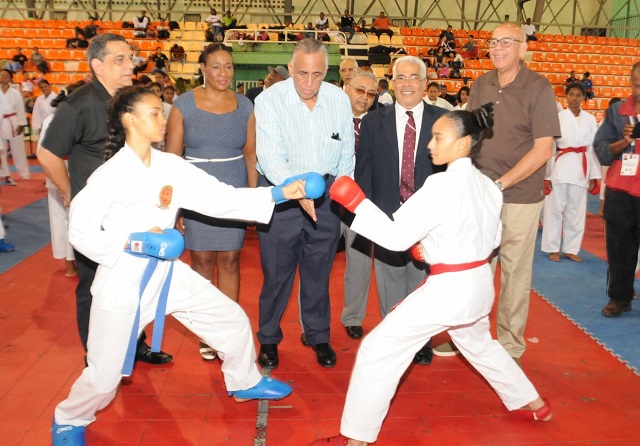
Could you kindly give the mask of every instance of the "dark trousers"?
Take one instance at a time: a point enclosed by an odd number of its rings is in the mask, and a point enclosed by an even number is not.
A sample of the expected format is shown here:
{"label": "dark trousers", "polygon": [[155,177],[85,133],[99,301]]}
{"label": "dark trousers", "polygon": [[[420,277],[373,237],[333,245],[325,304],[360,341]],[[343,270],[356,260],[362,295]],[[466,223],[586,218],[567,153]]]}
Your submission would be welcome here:
{"label": "dark trousers", "polygon": [[[95,277],[98,264],[94,262],[76,250],[74,249],[75,260],[78,273],[79,282],[76,288],[76,301],[77,323],[79,333],[84,350],[87,351],[87,343],[92,299],[92,295],[90,289]],[[144,341],[147,337],[143,331],[138,341],[137,352],[142,353],[149,347]]]}
{"label": "dark trousers", "polygon": [[[325,197],[315,200],[317,222],[313,222],[295,200],[277,205],[271,224],[258,226],[261,261],[264,278],[264,282],[259,301],[259,329],[257,336],[260,344],[279,344],[283,338],[280,321],[290,299],[296,271],[299,267],[300,281],[300,303],[303,326],[307,339],[312,345],[329,342],[330,332],[330,315],[329,278],[335,256],[340,233],[340,220],[336,203],[331,201],[328,195],[328,191],[335,178],[329,177],[326,181]],[[259,187],[270,185],[262,175],[258,182]]]}
{"label": "dark trousers", "polygon": [[375,33],[378,38],[383,34],[385,34],[389,36],[389,37],[393,37],[394,32],[388,29],[384,30],[380,29],[376,29]]}
{"label": "dark trousers", "polygon": [[603,215],[605,220],[605,234],[608,263],[607,282],[607,294],[610,299],[625,301],[633,300],[634,289],[635,269],[637,264],[640,241],[640,199],[623,192],[614,191],[607,188],[605,192],[605,202]]}

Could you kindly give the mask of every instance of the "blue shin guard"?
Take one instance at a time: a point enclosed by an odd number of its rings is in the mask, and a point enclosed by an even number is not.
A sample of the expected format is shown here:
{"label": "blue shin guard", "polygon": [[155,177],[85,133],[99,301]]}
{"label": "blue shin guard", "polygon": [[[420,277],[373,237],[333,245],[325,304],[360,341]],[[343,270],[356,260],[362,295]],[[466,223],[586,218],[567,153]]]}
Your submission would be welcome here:
{"label": "blue shin guard", "polygon": [[255,386],[246,390],[232,391],[228,392],[228,396],[233,396],[237,399],[260,399],[277,400],[285,397],[292,393],[292,388],[288,385],[272,378],[262,377],[261,381]]}
{"label": "blue shin guard", "polygon": [[52,446],[86,446],[85,432],[86,428],[83,426],[61,425],[57,424],[54,419],[52,423],[51,433],[52,435]]}

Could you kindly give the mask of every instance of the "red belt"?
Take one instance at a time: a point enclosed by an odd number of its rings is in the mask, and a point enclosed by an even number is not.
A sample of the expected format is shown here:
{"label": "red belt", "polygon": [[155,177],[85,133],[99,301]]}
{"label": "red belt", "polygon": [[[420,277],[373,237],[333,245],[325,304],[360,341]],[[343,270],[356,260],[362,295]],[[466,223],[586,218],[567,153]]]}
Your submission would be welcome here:
{"label": "red belt", "polygon": [[[11,113],[9,114],[3,114],[3,118],[9,118],[17,115],[15,114],[17,113]],[[11,126],[13,138],[14,137],[16,136],[15,131],[15,129]]]}
{"label": "red belt", "polygon": [[559,153],[557,154],[555,159],[556,161],[563,155],[570,153],[582,153],[582,162],[583,172],[586,180],[587,176],[587,159],[586,155],[587,147],[585,146],[581,146],[579,147],[575,147],[559,148],[557,149]]}
{"label": "red belt", "polygon": [[[488,263],[486,259],[484,260],[476,261],[467,263],[455,264],[434,264],[430,265],[430,273],[420,284],[416,289],[416,290],[426,283],[428,279],[432,276],[437,275],[444,273],[451,272],[458,272],[473,269],[481,266]],[[392,307],[390,311],[393,311],[402,301],[399,302],[399,303]]]}

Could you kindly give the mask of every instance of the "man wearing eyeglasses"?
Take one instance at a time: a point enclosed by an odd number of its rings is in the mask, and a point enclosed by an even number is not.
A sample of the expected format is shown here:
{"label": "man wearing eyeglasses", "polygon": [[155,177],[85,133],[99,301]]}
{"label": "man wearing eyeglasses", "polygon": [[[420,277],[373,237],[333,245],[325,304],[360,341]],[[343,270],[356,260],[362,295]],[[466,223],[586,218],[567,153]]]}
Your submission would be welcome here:
{"label": "man wearing eyeglasses", "polygon": [[[495,181],[496,185],[505,194],[501,217],[503,228],[500,250],[501,266],[501,283],[497,319],[497,330],[498,340],[518,364],[526,348],[524,333],[528,315],[535,240],[544,197],[543,186],[546,163],[552,155],[553,138],[561,134],[554,93],[548,81],[542,76],[529,70],[521,59],[527,49],[524,31],[513,24],[507,23],[496,28],[488,42],[490,49],[490,57],[495,69],[479,77],[472,85],[467,109],[471,110],[489,102],[494,102],[494,125],[492,134],[487,134],[476,162],[481,171]],[[434,348],[435,355],[446,356],[456,354],[450,343]],[[495,269],[495,258],[492,264]]]}
{"label": "man wearing eyeglasses", "polygon": [[340,62],[339,69],[339,73],[342,81],[343,89],[346,89],[346,87],[351,81],[354,77],[358,71],[358,64],[356,60],[352,58],[345,58]]}
{"label": "man wearing eyeglasses", "polygon": [[[354,339],[360,339],[364,333],[362,326],[368,299],[372,262],[372,246],[369,240],[355,233],[348,226],[354,218],[352,213],[345,211],[341,225],[342,233],[345,239],[346,265],[344,276],[344,304],[341,317],[341,321],[346,330],[348,336]],[[353,116],[353,123],[356,154],[359,147],[360,126],[363,118],[371,108],[377,96],[376,88],[377,84],[377,78],[372,72],[359,71],[351,81],[345,85],[345,91],[349,97]]]}
{"label": "man wearing eyeglasses", "polygon": [[[355,179],[369,199],[390,217],[398,210],[404,201],[421,188],[428,176],[435,172],[427,145],[432,137],[431,129],[436,120],[445,113],[444,109],[426,104],[423,99],[427,82],[425,64],[418,57],[407,56],[397,59],[392,70],[396,103],[372,112],[364,117],[360,130],[359,145],[356,156]],[[386,316],[393,306],[415,289],[426,276],[423,266],[413,262],[407,252],[392,252],[375,245],[375,255],[374,264],[382,317]],[[420,364],[430,364],[432,357],[430,342],[416,353],[414,362]]]}

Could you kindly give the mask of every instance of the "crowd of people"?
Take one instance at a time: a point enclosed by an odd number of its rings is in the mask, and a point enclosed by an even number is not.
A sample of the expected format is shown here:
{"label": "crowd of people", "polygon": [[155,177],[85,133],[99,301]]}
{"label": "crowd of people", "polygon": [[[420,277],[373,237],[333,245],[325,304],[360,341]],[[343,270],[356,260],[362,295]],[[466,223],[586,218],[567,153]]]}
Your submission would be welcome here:
{"label": "crowd of people", "polygon": [[[601,128],[581,107],[593,87],[587,71],[581,81],[571,72],[566,84],[567,109],[557,113],[555,94],[546,78],[529,70],[522,59],[533,33],[509,22],[496,27],[488,41],[493,69],[453,94],[429,77],[429,68],[451,68],[444,57],[478,58],[478,48],[472,36],[458,49],[451,26],[443,30],[431,64],[411,55],[395,59],[388,82],[347,57],[340,62],[338,87],[327,82],[328,52],[320,37],[301,36],[287,66],[269,66],[263,84],[242,92],[231,89],[235,71],[230,48],[218,42],[206,46],[198,58],[203,83],[180,96],[167,73],[170,63],[185,63],[185,50],[176,42],[167,58],[160,46],[146,59],[120,35],[98,32],[93,23],[76,31],[76,39],[88,40],[87,57],[93,77],[53,95],[45,78],[36,83],[42,94],[33,102],[33,130],[40,134],[37,156],[47,176],[54,257],[65,260],[65,275],[79,278],[76,293],[78,329],[87,364],[67,398],[56,407],[52,427],[53,445],[84,445],[85,428],[115,396],[122,375],[131,374],[136,360],[160,365],[174,359],[160,349],[161,332],[146,344],[145,325],[170,313],[200,338],[199,354],[208,362],[220,358],[227,390],[238,400],[284,398],[292,392],[288,384],[261,376],[258,367],[277,369],[284,339],[281,321],[299,271],[300,342],[311,349],[319,366],[333,368],[340,357],[331,346],[329,281],[340,238],[345,240],[344,304],[340,319],[348,337],[361,340],[372,268],[375,272],[382,322],[361,342],[345,403],[339,436],[314,441],[312,445],[364,445],[375,442],[402,375],[411,362],[426,367],[436,356],[464,355],[493,388],[512,415],[533,420],[551,420],[551,409],[522,371],[535,241],[543,206],[542,250],[556,263],[564,257],[578,263],[586,210],[586,195],[600,193],[600,163],[607,166],[604,213],[609,267],[604,317],[616,317],[630,309],[640,240],[633,230],[640,183],[636,182],[640,64],[631,70],[632,97],[610,107]],[[25,121],[24,97],[10,86],[14,72],[24,72],[25,57],[19,49],[9,68],[0,72],[0,177],[10,184],[5,148],[9,146],[19,176],[29,179],[22,132]],[[260,294],[256,352],[250,323],[239,301],[242,273],[239,260],[248,221],[256,222],[264,281]],[[368,28],[345,11],[337,26],[351,39],[356,31],[393,34],[384,12]],[[191,265],[170,257],[153,251],[146,239],[188,248]],[[501,264],[496,340],[491,338],[488,321],[494,298],[493,277],[498,259]],[[237,22],[229,11],[223,19],[213,8],[207,21],[216,40]],[[452,342],[432,347],[431,337],[446,330]],[[0,252],[13,251],[0,220]],[[134,19],[134,28],[147,32],[150,22],[144,13]],[[321,13],[313,29],[328,30],[329,20]],[[30,59],[44,73],[45,68],[36,47]],[[312,195],[312,172],[323,190]],[[139,74],[153,64],[152,77]]]}

